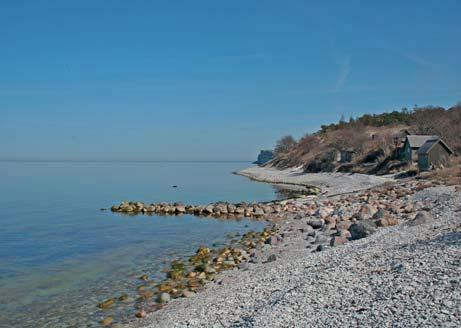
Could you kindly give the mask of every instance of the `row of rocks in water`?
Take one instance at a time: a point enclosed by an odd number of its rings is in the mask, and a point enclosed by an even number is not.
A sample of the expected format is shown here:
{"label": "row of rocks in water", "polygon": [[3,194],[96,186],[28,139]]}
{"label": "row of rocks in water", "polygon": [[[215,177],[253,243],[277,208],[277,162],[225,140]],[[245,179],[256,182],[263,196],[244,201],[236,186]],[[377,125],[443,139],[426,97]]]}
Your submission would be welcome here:
{"label": "row of rocks in water", "polygon": [[300,208],[292,201],[275,201],[267,203],[239,203],[235,204],[223,202],[219,202],[206,205],[185,205],[181,203],[173,203],[145,204],[142,202],[130,202],[126,201],[111,207],[111,211],[114,212],[134,215],[139,214],[164,214],[175,215],[188,214],[200,216],[229,217],[261,217],[273,214],[278,214],[284,212],[297,212]]}

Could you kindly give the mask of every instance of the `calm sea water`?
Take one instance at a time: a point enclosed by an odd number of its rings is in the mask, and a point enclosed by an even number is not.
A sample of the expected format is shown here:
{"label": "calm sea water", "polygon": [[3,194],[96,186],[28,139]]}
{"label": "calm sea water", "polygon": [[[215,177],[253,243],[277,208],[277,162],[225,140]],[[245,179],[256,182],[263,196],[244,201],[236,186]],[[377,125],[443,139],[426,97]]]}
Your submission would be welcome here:
{"label": "calm sea water", "polygon": [[107,315],[95,306],[103,300],[126,291],[134,290],[139,281],[136,277],[146,273],[153,279],[161,279],[163,266],[173,259],[191,255],[199,246],[225,243],[227,235],[264,228],[263,222],[247,220],[234,221],[199,218],[187,215],[180,217],[138,216],[131,217],[98,210],[126,200],[139,200],[147,202],[176,202],[202,204],[222,200],[234,202],[270,200],[276,198],[275,191],[271,186],[250,181],[231,172],[247,167],[250,163],[136,163],[0,162],[0,327],[96,327],[98,320]]}

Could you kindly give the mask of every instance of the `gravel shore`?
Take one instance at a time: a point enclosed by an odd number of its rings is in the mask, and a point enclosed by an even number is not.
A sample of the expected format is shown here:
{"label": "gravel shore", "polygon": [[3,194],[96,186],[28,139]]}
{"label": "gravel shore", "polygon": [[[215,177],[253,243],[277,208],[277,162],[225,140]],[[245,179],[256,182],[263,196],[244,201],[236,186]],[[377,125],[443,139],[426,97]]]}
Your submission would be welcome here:
{"label": "gravel shore", "polygon": [[333,195],[338,194],[358,191],[363,190],[380,185],[386,182],[394,181],[393,176],[380,176],[360,174],[338,173],[305,173],[300,169],[293,169],[279,170],[272,168],[253,166],[236,173],[256,181],[265,182],[275,184],[300,186],[309,187],[313,186],[321,188],[323,194]]}
{"label": "gravel shore", "polygon": [[415,224],[414,214],[402,214],[402,218],[412,217],[408,221],[402,219],[401,224],[379,229],[371,236],[333,247],[327,246],[316,252],[315,243],[324,236],[318,229],[315,242],[309,237],[312,230],[301,228],[307,226],[305,219],[289,217],[282,226],[283,241],[263,248],[253,262],[243,267],[222,273],[216,281],[208,283],[203,291],[193,297],[173,300],[164,308],[130,324],[129,327],[330,327],[338,326],[351,327],[363,326],[422,327],[436,326],[457,327],[461,325],[461,195],[454,187],[438,186],[420,190],[409,196],[403,196],[402,206],[409,202],[418,204],[419,208],[430,213],[432,218],[425,223]]}

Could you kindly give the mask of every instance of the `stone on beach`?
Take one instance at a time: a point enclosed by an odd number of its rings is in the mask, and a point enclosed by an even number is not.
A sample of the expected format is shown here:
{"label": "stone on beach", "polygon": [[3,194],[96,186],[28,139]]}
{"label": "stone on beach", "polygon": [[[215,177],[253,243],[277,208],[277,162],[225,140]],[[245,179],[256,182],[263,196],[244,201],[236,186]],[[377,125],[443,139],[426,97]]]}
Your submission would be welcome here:
{"label": "stone on beach", "polygon": [[311,218],[309,220],[308,218],[307,224],[314,228],[314,229],[318,229],[322,228],[322,227],[324,223],[321,219]]}
{"label": "stone on beach", "polygon": [[164,292],[162,293],[158,296],[158,297],[157,301],[160,303],[166,303],[170,301],[171,297],[169,293]]}
{"label": "stone on beach", "polygon": [[428,223],[432,221],[433,221],[433,217],[431,213],[427,211],[422,211],[417,213],[414,219],[408,222],[408,225],[412,226],[424,224]]}
{"label": "stone on beach", "polygon": [[376,224],[371,220],[369,219],[364,219],[350,226],[349,230],[351,234],[351,240],[355,240],[367,237],[376,232],[377,230]]}

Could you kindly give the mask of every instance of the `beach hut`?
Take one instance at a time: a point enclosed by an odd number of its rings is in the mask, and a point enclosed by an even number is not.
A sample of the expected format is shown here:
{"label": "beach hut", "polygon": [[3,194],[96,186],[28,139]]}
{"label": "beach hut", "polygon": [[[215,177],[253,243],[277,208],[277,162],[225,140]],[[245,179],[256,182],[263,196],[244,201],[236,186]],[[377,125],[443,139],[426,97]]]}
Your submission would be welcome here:
{"label": "beach hut", "polygon": [[426,171],[435,168],[448,165],[449,157],[454,154],[453,150],[440,138],[436,139],[428,140],[418,149],[418,166],[420,171]]}
{"label": "beach hut", "polygon": [[418,151],[427,141],[439,139],[439,136],[429,135],[407,135],[402,154],[403,159],[409,162],[418,163]]}
{"label": "beach hut", "polygon": [[345,163],[353,162],[352,161],[356,152],[352,149],[343,149],[345,150],[341,150],[340,155],[340,162]]}

